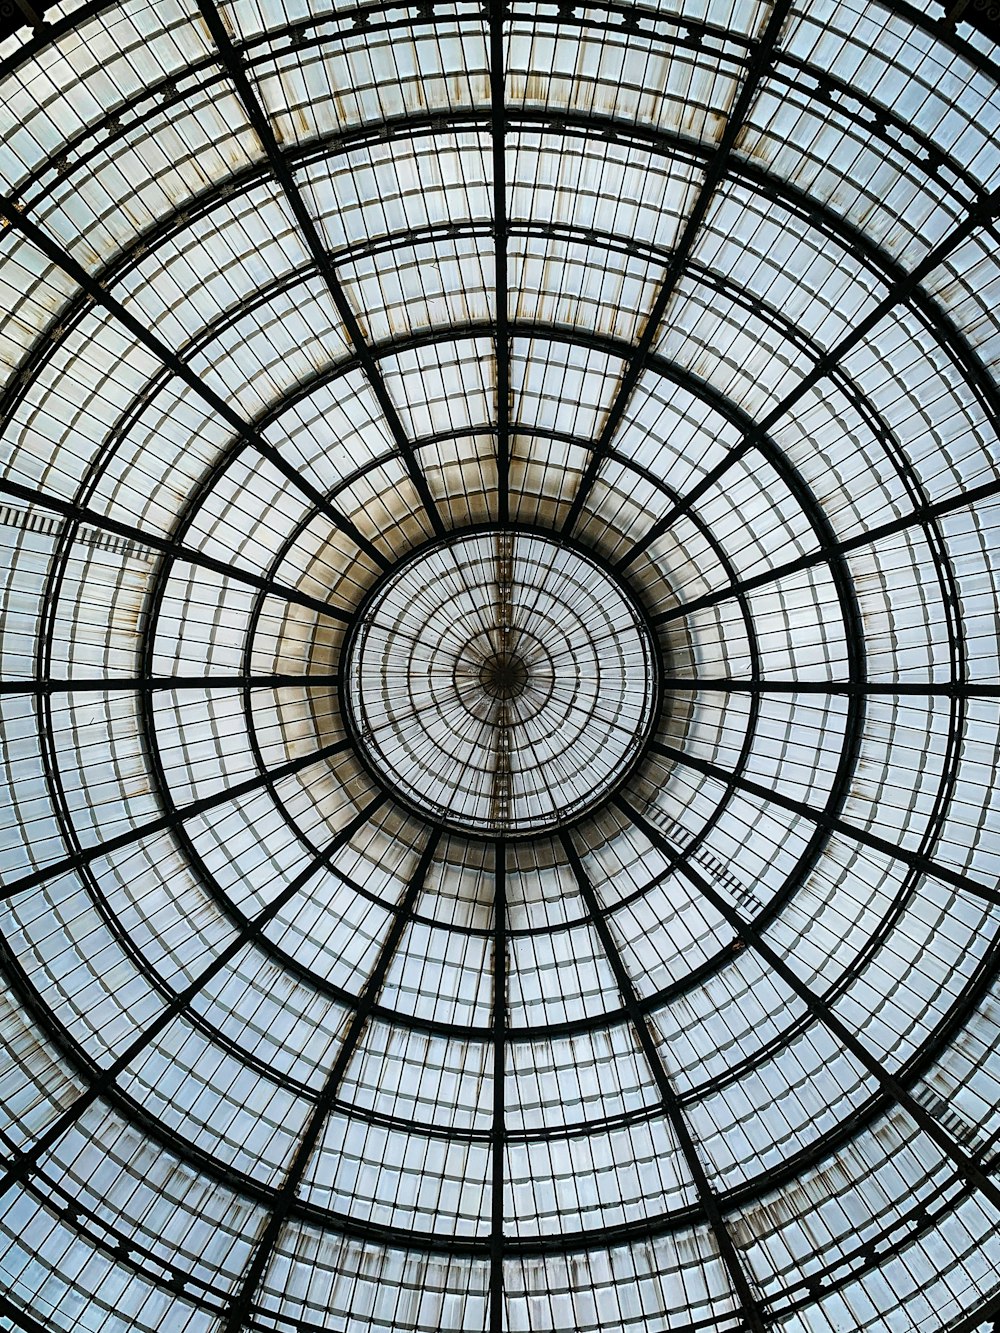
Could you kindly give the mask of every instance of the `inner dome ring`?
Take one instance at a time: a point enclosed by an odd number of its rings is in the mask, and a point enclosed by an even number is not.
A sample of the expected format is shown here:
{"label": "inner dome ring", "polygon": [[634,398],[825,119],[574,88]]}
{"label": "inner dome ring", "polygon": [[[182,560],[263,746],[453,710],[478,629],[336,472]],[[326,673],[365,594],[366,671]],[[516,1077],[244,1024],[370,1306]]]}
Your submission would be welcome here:
{"label": "inner dome ring", "polygon": [[408,806],[456,830],[487,837],[533,835],[561,825],[603,801],[626,778],[645,749],[657,713],[660,669],[656,640],[631,592],[586,552],[534,530],[496,528],[458,534],[420,549],[388,574],[371,590],[347,638],[341,675],[342,708],[360,756],[379,782]]}

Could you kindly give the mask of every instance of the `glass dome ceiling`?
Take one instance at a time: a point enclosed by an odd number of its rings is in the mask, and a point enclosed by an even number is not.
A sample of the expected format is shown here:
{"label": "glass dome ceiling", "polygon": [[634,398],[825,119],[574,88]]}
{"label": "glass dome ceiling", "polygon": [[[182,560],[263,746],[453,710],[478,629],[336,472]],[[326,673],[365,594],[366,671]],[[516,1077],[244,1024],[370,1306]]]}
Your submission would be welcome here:
{"label": "glass dome ceiling", "polygon": [[1000,539],[1000,52],[989,5],[818,0],[345,2],[200,0],[55,5],[0,4],[2,717],[0,1325],[68,1333],[738,1333],[951,1333],[983,1327],[1000,1309],[999,577],[989,555]]}

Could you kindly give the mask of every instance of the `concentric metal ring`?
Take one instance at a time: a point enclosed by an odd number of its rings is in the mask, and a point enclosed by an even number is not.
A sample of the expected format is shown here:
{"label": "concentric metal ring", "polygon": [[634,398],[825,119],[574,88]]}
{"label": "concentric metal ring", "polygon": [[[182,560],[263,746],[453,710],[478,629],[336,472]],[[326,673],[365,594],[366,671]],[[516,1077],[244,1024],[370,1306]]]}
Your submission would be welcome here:
{"label": "concentric metal ring", "polygon": [[653,636],[627,589],[582,552],[535,533],[497,529],[447,539],[417,553],[380,583],[362,610],[346,652],[343,678],[344,710],[363,756],[388,788],[414,808],[457,830],[488,836],[518,836],[548,830],[592,808],[619,785],[641,753],[656,714],[658,668]]}
{"label": "concentric metal ring", "polygon": [[[13,1057],[0,1080],[0,1324],[91,1333],[399,1333],[665,1333],[967,1333],[1000,1310],[998,798],[998,317],[998,47],[981,5],[951,6],[947,25],[910,2],[593,6],[164,5],[42,1],[35,35],[10,38],[0,3],[0,103],[7,115],[0,197],[0,274],[8,297],[0,369],[0,880],[0,1040]],[[550,548],[581,577],[516,621],[516,561]],[[610,660],[596,613],[620,595],[639,619],[642,652]],[[483,614],[462,619],[440,569],[461,563]],[[609,747],[604,703],[625,693],[636,709]],[[639,702],[648,639],[656,691],[646,732]],[[379,655],[395,634],[406,669],[395,679]],[[371,629],[394,587],[398,617]]]}

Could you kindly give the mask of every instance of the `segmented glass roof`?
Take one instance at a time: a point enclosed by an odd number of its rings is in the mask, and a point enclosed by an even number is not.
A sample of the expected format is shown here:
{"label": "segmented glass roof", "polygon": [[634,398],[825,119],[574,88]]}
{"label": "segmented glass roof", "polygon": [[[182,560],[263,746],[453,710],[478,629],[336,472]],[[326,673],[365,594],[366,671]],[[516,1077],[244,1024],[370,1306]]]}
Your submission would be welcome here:
{"label": "segmented glass roof", "polygon": [[389,4],[304,0],[86,0],[45,7],[0,3],[0,882],[0,1328],[98,1333],[973,1333],[1000,1313],[1000,801],[996,780],[1000,739],[1000,47],[989,7],[862,0],[420,0]]}

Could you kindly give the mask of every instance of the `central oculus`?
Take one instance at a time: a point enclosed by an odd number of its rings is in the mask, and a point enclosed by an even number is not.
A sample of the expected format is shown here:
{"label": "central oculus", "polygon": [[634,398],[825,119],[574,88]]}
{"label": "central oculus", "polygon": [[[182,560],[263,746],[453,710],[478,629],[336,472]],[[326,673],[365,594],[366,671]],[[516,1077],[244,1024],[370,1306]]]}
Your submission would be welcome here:
{"label": "central oculus", "polygon": [[631,770],[651,730],[657,697],[654,641],[646,622],[627,590],[584,552],[532,531],[503,529],[454,536],[424,548],[391,571],[370,593],[348,638],[342,684],[344,710],[363,759],[382,784],[420,814],[457,830],[485,837],[522,836],[544,832],[582,814],[607,796]]}
{"label": "central oculus", "polygon": [[481,666],[479,672],[479,679],[483,689],[492,698],[510,700],[520,695],[528,685],[529,674],[527,664],[521,656],[513,652],[499,651],[491,654]]}

